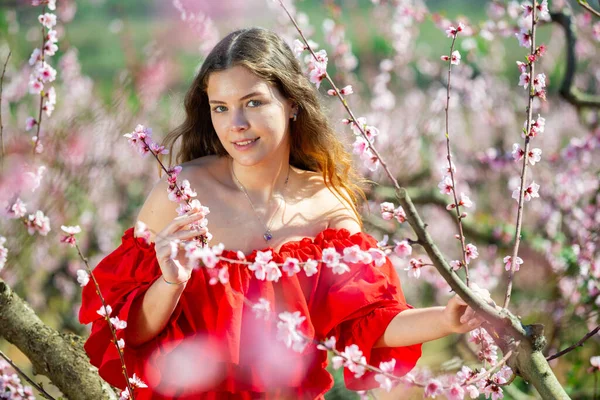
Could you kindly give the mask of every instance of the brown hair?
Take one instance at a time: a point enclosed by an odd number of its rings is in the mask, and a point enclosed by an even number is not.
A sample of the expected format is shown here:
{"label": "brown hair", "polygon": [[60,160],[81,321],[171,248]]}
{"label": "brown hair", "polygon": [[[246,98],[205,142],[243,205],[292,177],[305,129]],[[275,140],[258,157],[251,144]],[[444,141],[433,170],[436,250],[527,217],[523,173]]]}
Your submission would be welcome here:
{"label": "brown hair", "polygon": [[290,165],[300,169],[322,173],[325,184],[343,198],[352,208],[358,220],[362,224],[357,208],[359,195],[364,200],[365,196],[359,184],[359,178],[353,167],[351,157],[328,122],[317,97],[317,91],[302,72],[301,67],[290,48],[276,33],[262,28],[247,28],[232,32],[219,42],[206,58],[185,97],[184,103],[186,114],[185,121],[166,136],[163,145],[170,149],[169,164],[172,160],[173,148],[177,140],[181,137],[181,145],[176,158],[176,163],[182,163],[204,156],[211,155],[228,156],[213,127],[206,90],[209,74],[236,66],[244,66],[261,78],[275,85],[285,97],[297,104],[299,108],[297,120],[290,122]]}

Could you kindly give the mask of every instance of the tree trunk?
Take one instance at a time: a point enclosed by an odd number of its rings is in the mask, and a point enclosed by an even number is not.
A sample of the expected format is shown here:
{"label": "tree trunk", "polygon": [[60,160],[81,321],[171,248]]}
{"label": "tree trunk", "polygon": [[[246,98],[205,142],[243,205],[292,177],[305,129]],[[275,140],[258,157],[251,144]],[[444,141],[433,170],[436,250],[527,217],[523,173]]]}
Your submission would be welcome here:
{"label": "tree trunk", "polygon": [[4,281],[0,278],[0,335],[21,350],[30,360],[34,368],[35,373],[47,376],[58,389],[69,399],[95,400],[102,399],[116,400],[116,396],[110,385],[102,380],[97,373],[97,369],[90,364],[87,356],[83,349],[83,339],[77,335],[60,333],[44,324],[30,307],[17,295],[10,288]]}

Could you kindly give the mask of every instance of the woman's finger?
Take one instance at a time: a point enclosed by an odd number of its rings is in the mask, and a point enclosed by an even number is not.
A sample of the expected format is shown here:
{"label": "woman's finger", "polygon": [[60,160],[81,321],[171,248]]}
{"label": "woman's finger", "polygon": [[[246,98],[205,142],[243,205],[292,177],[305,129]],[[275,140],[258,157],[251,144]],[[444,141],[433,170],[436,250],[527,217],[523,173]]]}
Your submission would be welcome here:
{"label": "woman's finger", "polygon": [[180,230],[193,222],[201,219],[205,217],[204,213],[198,212],[194,212],[196,213],[186,214],[182,215],[175,218],[161,232],[165,236],[171,234]]}

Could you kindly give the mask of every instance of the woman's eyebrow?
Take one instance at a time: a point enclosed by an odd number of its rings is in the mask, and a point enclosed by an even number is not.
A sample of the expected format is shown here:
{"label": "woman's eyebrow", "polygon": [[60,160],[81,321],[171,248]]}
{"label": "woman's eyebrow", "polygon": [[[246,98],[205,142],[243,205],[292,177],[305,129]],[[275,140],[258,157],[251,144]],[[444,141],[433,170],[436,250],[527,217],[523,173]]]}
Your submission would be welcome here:
{"label": "woman's eyebrow", "polygon": [[[261,92],[254,91],[240,98],[239,100],[245,100],[245,99],[259,95],[263,95],[263,93]],[[227,103],[219,100],[209,100],[209,103],[214,104],[225,104]]]}

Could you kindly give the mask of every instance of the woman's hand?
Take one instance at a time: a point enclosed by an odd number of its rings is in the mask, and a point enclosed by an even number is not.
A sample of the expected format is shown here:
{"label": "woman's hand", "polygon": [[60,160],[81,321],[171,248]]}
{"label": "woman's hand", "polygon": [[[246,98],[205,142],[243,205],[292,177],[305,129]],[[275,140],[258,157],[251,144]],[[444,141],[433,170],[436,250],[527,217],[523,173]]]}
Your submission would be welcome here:
{"label": "woman's hand", "polygon": [[204,213],[196,209],[192,209],[185,214],[177,217],[155,236],[155,248],[156,256],[164,278],[166,281],[174,283],[181,283],[188,280],[191,274],[192,268],[187,262],[181,263],[177,258],[181,241],[189,240],[207,232],[207,228],[193,229],[189,228],[191,224],[205,217]]}
{"label": "woman's hand", "polygon": [[[476,314],[474,310],[466,304],[464,300],[457,295],[454,295],[448,302],[443,311],[443,316],[444,322],[450,332],[455,333],[466,333],[478,327],[483,323],[484,319]],[[490,294],[487,290],[475,286],[474,284],[473,291],[477,294],[486,302],[495,306],[495,304],[491,298]]]}

